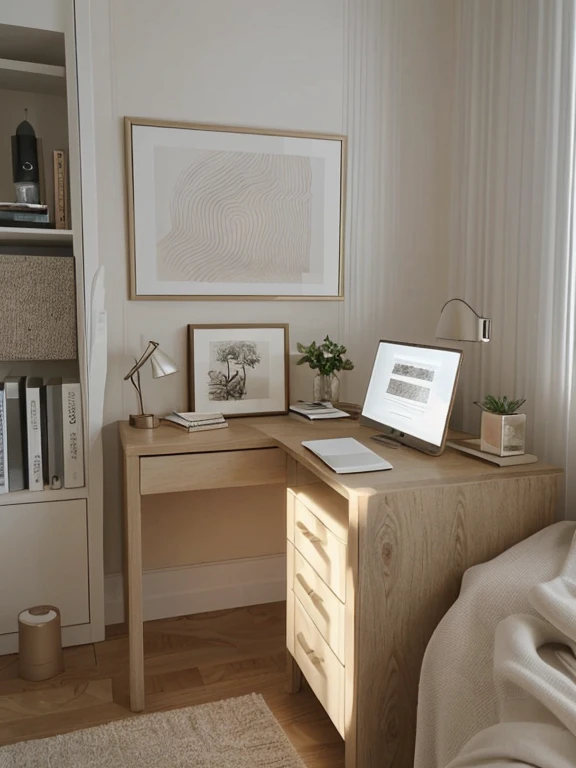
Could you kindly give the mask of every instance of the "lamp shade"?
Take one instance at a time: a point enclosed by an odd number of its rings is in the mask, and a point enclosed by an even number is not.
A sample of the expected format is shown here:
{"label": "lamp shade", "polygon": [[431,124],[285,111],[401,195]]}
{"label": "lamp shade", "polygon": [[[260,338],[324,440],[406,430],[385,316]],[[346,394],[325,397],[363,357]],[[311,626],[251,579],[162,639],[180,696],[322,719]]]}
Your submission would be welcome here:
{"label": "lamp shade", "polygon": [[174,361],[167,355],[158,348],[157,347],[150,357],[150,361],[152,368],[153,378],[160,378],[174,373],[178,371],[178,369]]}
{"label": "lamp shade", "polygon": [[477,342],[489,342],[491,337],[491,320],[478,315],[471,306],[461,299],[456,298],[448,301],[442,309],[436,331],[436,337],[440,339]]}

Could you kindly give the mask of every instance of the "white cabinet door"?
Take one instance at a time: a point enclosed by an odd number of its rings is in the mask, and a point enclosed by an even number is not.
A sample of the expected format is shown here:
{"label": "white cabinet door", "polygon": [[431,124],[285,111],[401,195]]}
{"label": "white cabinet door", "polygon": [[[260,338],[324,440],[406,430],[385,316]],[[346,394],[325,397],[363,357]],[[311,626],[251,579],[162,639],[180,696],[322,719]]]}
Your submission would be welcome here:
{"label": "white cabinet door", "polygon": [[17,618],[20,611],[37,604],[53,604],[61,610],[63,626],[87,623],[90,619],[89,610],[86,500],[0,506],[0,634],[17,632]]}

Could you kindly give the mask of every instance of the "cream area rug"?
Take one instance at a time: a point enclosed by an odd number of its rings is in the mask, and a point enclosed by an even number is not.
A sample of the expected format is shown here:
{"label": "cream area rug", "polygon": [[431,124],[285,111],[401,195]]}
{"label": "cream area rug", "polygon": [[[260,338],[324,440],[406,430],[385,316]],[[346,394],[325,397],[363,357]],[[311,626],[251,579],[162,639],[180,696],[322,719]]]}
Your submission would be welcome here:
{"label": "cream area rug", "polygon": [[253,694],[248,696],[182,709],[130,718],[105,725],[45,739],[23,742],[0,748],[0,768],[304,768],[303,764],[261,696]]}

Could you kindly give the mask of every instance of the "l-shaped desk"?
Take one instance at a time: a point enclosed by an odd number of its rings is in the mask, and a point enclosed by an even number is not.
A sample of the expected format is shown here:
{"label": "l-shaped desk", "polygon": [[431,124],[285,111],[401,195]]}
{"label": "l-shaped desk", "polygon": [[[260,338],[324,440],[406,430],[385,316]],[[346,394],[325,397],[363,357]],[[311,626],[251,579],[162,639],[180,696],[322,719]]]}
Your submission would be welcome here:
{"label": "l-shaped desk", "polygon": [[[168,426],[142,431],[121,422],[120,432],[124,458],[125,522],[125,581],[128,606],[130,669],[130,701],[132,710],[141,712],[145,708],[142,586],[141,495],[280,483],[287,485],[287,646],[290,653],[292,690],[297,691],[302,672],[345,740],[346,768],[408,768],[413,765],[418,680],[424,651],[433,630],[457,596],[464,570],[493,557],[554,521],[556,492],[561,470],[541,463],[499,468],[449,449],[440,457],[431,457],[407,448],[392,449],[369,439],[376,432],[351,421],[309,422],[295,416],[230,419],[227,429],[188,434]],[[338,476],[301,445],[302,440],[353,436],[393,463],[392,471]]]}

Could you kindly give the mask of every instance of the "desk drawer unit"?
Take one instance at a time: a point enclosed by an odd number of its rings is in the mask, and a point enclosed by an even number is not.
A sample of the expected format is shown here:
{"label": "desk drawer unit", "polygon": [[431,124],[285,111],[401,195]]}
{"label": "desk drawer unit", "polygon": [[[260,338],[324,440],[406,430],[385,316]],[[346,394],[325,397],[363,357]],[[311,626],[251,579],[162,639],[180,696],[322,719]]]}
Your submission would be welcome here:
{"label": "desk drawer unit", "polygon": [[339,732],[344,738],[344,715],[345,669],[328,645],[299,601],[293,594],[288,598],[294,601],[294,611],[289,611],[294,617],[294,654],[296,661],[310,686]]}
{"label": "desk drawer unit", "polygon": [[140,491],[142,495],[233,487],[286,483],[286,461],[284,452],[276,448],[262,449],[144,457],[140,461]]}
{"label": "desk drawer unit", "polygon": [[345,645],[345,606],[336,596],[292,544],[288,541],[287,548],[287,562],[288,570],[287,585],[293,592],[319,631],[341,662],[345,663],[344,649]]}

